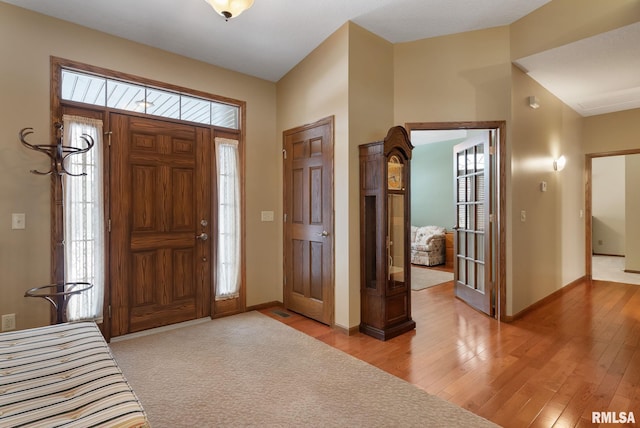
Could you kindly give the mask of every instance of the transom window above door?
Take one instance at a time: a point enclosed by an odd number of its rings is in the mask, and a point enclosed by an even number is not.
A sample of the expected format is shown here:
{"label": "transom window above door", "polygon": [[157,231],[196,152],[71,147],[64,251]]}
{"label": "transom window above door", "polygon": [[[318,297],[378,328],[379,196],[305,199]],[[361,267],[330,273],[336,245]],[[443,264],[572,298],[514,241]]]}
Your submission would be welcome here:
{"label": "transom window above door", "polygon": [[61,99],[65,100],[151,115],[239,130],[239,107],[234,105],[192,96],[164,89],[160,89],[141,84],[114,79],[67,69],[62,69]]}

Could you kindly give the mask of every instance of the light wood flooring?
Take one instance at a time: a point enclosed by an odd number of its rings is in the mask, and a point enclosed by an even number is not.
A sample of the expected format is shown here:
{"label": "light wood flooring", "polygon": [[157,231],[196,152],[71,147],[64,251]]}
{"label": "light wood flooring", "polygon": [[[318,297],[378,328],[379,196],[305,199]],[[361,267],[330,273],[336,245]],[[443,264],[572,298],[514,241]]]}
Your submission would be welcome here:
{"label": "light wood flooring", "polygon": [[262,312],[322,341],[418,386],[428,392],[452,402],[505,427],[560,427],[591,426],[591,411],[634,412],[635,418],[640,420],[640,286],[600,281],[584,282],[571,289],[558,298],[511,323],[500,323],[475,311],[453,296],[452,283],[412,292],[412,315],[417,324],[416,330],[384,342],[359,333],[351,336],[293,313],[287,319],[279,316],[269,307]]}

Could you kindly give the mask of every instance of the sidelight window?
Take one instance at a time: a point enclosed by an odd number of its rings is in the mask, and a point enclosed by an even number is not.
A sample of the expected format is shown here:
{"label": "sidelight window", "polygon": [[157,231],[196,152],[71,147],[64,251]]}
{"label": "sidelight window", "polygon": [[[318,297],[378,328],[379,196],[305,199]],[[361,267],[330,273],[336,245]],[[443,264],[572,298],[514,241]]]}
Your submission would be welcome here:
{"label": "sidelight window", "polygon": [[105,253],[104,232],[102,147],[102,121],[83,117],[63,115],[63,137],[65,146],[82,146],[81,136],[86,135],[92,138],[95,144],[93,148],[86,153],[69,156],[66,161],[66,169],[71,173],[63,175],[63,191],[65,282],[87,282],[93,284],[92,288],[70,298],[67,308],[67,317],[69,321],[88,320],[102,321],[104,290]]}
{"label": "sidelight window", "polygon": [[238,297],[240,285],[240,207],[240,187],[238,141],[224,138],[215,138],[216,162],[218,181],[218,220],[217,263],[217,281],[215,297],[218,300]]}

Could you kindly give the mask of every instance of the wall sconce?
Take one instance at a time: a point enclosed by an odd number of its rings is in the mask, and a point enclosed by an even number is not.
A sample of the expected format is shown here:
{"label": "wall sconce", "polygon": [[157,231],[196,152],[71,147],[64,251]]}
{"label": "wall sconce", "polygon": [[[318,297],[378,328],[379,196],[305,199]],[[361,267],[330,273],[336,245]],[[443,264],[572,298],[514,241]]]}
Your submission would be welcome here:
{"label": "wall sconce", "polygon": [[553,161],[553,167],[555,171],[562,171],[564,168],[566,164],[566,159],[564,155],[563,155]]}
{"label": "wall sconce", "polygon": [[243,12],[248,9],[253,5],[254,0],[204,0],[209,4],[215,9],[215,11],[224,17],[227,22],[230,19],[239,16]]}
{"label": "wall sconce", "polygon": [[538,98],[534,96],[529,96],[528,99],[528,104],[530,108],[534,109],[538,109],[540,106]]}

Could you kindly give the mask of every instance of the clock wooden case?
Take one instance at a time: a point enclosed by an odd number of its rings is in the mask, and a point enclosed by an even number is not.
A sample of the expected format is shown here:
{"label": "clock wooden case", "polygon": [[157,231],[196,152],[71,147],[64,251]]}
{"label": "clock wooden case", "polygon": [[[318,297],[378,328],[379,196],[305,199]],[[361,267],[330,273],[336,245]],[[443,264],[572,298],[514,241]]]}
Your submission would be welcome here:
{"label": "clock wooden case", "polygon": [[385,140],[359,145],[360,163],[360,207],[361,241],[361,318],[360,331],[381,340],[386,340],[416,328],[411,316],[410,257],[410,231],[409,176],[411,155],[413,147],[404,128],[399,125],[390,129]]}

